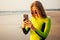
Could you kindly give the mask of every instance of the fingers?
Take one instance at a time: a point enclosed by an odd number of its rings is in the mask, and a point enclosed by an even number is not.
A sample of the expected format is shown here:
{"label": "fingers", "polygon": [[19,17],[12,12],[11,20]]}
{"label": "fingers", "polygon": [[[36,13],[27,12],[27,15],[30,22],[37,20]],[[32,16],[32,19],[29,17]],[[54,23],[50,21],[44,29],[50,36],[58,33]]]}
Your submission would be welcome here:
{"label": "fingers", "polygon": [[28,20],[24,18],[23,21],[23,25],[24,29],[25,27],[30,25],[30,24],[29,20]]}
{"label": "fingers", "polygon": [[29,25],[30,25],[29,21],[24,21],[24,25],[28,26]]}
{"label": "fingers", "polygon": [[31,24],[29,20],[25,20],[24,23],[25,26],[31,27]]}

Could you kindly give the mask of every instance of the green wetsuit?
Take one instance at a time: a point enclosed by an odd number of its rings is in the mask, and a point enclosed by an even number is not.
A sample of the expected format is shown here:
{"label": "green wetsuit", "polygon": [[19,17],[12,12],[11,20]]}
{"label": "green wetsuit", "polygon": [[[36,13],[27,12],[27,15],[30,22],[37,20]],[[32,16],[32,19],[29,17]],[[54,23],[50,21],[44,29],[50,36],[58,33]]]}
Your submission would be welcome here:
{"label": "green wetsuit", "polygon": [[[46,36],[47,37],[50,30],[51,22],[50,18],[46,17],[48,18],[42,19],[44,18],[40,19],[36,19],[33,17],[31,18],[30,19],[30,20],[35,28],[36,28],[36,31],[33,30],[28,28],[23,28],[25,33],[26,35],[30,29],[30,40],[45,40]],[[26,31],[26,29],[27,29],[27,30]]]}

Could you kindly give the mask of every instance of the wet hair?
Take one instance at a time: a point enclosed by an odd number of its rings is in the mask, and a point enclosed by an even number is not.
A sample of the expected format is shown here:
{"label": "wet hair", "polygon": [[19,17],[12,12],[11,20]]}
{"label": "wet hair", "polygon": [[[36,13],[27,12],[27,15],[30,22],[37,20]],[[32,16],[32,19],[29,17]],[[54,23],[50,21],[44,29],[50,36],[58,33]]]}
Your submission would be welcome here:
{"label": "wet hair", "polygon": [[46,18],[47,16],[43,7],[40,1],[36,1],[32,3],[31,6],[31,13],[34,13],[32,11],[32,7],[36,6],[35,7],[39,10],[36,10],[40,12],[39,13],[42,18]]}

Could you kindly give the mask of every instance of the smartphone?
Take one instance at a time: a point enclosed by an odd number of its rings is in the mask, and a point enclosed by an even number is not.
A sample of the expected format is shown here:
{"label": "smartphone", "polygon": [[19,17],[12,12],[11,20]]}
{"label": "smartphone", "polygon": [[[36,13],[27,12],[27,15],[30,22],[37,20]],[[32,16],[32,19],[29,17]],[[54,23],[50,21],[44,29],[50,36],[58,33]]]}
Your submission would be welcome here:
{"label": "smartphone", "polygon": [[27,20],[28,20],[28,14],[24,14],[24,21]]}

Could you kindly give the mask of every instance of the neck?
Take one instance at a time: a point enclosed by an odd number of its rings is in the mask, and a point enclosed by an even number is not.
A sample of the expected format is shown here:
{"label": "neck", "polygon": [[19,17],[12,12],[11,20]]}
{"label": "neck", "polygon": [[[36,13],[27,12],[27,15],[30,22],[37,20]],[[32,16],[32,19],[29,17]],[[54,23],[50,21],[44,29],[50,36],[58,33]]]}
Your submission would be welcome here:
{"label": "neck", "polygon": [[36,19],[43,19],[40,17],[36,17],[32,16]]}

